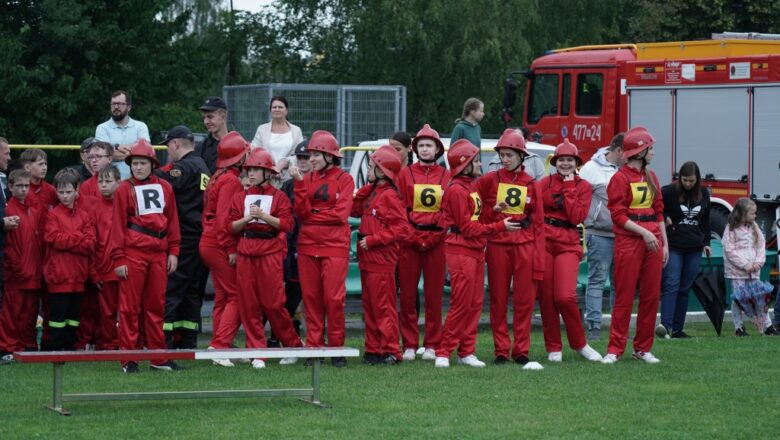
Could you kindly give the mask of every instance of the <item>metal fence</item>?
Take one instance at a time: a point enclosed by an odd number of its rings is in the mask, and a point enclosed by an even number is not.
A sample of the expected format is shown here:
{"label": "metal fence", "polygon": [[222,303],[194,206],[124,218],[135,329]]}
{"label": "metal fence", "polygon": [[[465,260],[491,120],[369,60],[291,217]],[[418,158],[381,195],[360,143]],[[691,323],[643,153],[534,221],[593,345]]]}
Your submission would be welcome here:
{"label": "metal fence", "polygon": [[238,85],[223,87],[223,96],[229,107],[229,128],[239,131],[246,139],[251,141],[258,126],[270,120],[269,104],[273,96],[283,96],[289,101],[289,110],[288,119],[302,129],[304,136],[308,136],[316,130],[322,129],[332,132],[342,145],[356,145],[359,141],[389,137],[394,131],[406,130],[406,88],[401,86],[349,85],[288,84],[270,84]]}

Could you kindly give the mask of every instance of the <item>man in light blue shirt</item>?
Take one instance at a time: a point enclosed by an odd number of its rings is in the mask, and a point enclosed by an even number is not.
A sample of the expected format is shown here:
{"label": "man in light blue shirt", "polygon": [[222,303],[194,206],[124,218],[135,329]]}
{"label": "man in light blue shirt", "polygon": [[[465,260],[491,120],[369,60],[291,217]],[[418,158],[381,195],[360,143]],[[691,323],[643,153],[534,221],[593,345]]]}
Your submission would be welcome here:
{"label": "man in light blue shirt", "polygon": [[124,161],[134,143],[141,138],[150,141],[148,126],[143,122],[130,118],[129,113],[132,108],[132,103],[130,95],[121,89],[112,93],[110,104],[111,118],[107,121],[97,126],[95,136],[96,140],[111,143],[114,148],[113,165],[117,166],[123,180],[130,176],[130,170]]}

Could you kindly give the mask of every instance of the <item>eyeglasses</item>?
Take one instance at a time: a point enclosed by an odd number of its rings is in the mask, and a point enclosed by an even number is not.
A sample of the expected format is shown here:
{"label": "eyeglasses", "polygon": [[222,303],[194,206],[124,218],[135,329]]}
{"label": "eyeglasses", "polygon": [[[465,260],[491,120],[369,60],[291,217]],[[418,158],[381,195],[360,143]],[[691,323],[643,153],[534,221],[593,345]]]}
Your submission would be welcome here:
{"label": "eyeglasses", "polygon": [[111,156],[106,154],[105,154],[103,155],[91,155],[87,156],[87,160],[91,161],[95,161],[100,159],[103,158],[107,158]]}
{"label": "eyeglasses", "polygon": [[111,102],[111,106],[114,107],[124,107],[128,105],[127,103],[121,102]]}

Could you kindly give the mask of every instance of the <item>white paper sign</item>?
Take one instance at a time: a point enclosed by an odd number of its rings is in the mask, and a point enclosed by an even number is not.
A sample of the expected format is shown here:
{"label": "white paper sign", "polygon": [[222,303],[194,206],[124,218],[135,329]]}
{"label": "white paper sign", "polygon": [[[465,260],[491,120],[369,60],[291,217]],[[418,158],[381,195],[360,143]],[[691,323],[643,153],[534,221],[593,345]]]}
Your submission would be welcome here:
{"label": "white paper sign", "polygon": [[138,215],[159,214],[164,212],[165,206],[165,200],[163,190],[161,184],[148,184],[146,185],[134,186],[138,211]]}
{"label": "white paper sign", "polygon": [[696,64],[683,64],[682,67],[682,78],[685,80],[691,81],[695,81]]}
{"label": "white paper sign", "polygon": [[750,62],[738,62],[736,63],[730,63],[729,70],[729,79],[750,79]]}
{"label": "white paper sign", "polygon": [[[270,214],[271,207],[273,199],[273,196],[269,195],[258,195],[255,194],[251,195],[246,195],[244,201],[244,217],[248,216],[252,205],[258,206],[264,212]],[[262,220],[253,220],[248,223],[261,223],[265,224],[266,222]]]}

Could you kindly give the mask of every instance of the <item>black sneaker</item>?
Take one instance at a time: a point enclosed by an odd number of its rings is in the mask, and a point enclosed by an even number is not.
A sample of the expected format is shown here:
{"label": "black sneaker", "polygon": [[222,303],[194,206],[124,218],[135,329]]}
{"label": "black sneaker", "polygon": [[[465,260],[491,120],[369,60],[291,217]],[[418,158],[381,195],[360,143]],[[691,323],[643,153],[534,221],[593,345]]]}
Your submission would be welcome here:
{"label": "black sneaker", "polygon": [[126,364],[122,367],[123,373],[127,374],[131,374],[140,373],[139,368],[137,363],[132,361]]}
{"label": "black sneaker", "polygon": [[771,336],[780,336],[780,333],[778,333],[774,326],[771,325],[767,327],[764,332],[764,335]]}
{"label": "black sneaker", "polygon": [[676,331],[672,332],[671,337],[673,339],[684,339],[691,338],[691,336],[686,333],[682,330],[678,331]]}
{"label": "black sneaker", "polygon": [[517,364],[523,365],[523,366],[527,364],[529,361],[528,357],[523,355],[521,355],[519,356],[514,358],[514,362]]}
{"label": "black sneaker", "polygon": [[366,352],[363,357],[362,362],[363,364],[372,366],[375,365],[380,362],[380,358],[379,354]]}
{"label": "black sneaker", "polygon": [[509,360],[506,356],[500,355],[498,357],[497,355],[493,361],[494,366],[495,365],[503,365],[510,361]]}
{"label": "black sneaker", "polygon": [[587,334],[587,340],[590,341],[597,341],[600,339],[600,335],[601,333],[600,328],[592,327],[588,329]]}
{"label": "black sneaker", "polygon": [[160,365],[150,364],[150,368],[153,370],[162,371],[180,371],[185,369],[180,366],[173,361],[168,360],[165,363]]}
{"label": "black sneaker", "polygon": [[[380,363],[384,364],[385,365],[395,365],[401,362],[393,355],[391,354],[386,354],[385,356],[380,359]],[[346,366],[346,359],[344,359],[344,366]]]}
{"label": "black sneaker", "polygon": [[309,367],[313,366],[314,360],[318,361],[321,364],[325,361],[321,358],[307,358],[304,364],[305,367]]}
{"label": "black sneaker", "polygon": [[735,330],[735,336],[740,337],[746,337],[750,335],[746,332],[746,331],[744,326],[741,327]]}
{"label": "black sneaker", "polygon": [[347,361],[345,357],[335,357],[333,358],[332,359],[332,364],[333,366],[338,368],[342,368],[347,366]]}
{"label": "black sneaker", "polygon": [[269,338],[267,341],[267,347],[270,348],[279,348],[282,346],[281,345],[278,339],[274,338]]}

